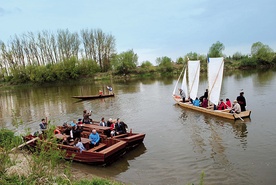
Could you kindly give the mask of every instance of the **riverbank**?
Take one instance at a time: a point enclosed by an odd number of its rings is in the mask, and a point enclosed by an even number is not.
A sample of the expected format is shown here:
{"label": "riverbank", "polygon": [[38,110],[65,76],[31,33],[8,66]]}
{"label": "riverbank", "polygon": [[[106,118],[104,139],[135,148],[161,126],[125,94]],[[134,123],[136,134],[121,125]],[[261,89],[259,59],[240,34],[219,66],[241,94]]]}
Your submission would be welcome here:
{"label": "riverbank", "polygon": [[[15,136],[13,132],[9,130],[5,129],[0,129],[0,157],[1,161],[0,166],[0,184],[20,184],[24,185],[35,184],[67,184],[74,185],[95,184],[99,184],[122,185],[122,183],[111,179],[105,178],[101,178],[93,174],[74,169],[72,166],[73,165],[72,161],[65,161],[62,156],[65,155],[61,150],[57,150],[54,145],[47,145],[47,146],[42,143],[38,146],[37,150],[32,150],[25,145],[21,145],[22,141],[19,136]],[[18,146],[22,146],[19,149]]]}

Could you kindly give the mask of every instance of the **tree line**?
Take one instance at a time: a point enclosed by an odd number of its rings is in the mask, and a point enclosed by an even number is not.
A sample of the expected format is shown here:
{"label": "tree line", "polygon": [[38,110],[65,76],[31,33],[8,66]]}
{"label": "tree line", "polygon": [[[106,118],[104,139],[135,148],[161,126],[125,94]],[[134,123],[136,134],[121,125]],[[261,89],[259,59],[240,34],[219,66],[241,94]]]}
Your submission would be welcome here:
{"label": "tree line", "polygon": [[144,61],[138,68],[138,55],[132,49],[118,54],[116,52],[116,41],[113,35],[104,33],[101,29],[84,29],[79,32],[75,32],[71,33],[68,29],[65,30],[58,30],[55,34],[46,30],[36,33],[29,32],[20,36],[16,35],[6,44],[0,40],[0,80],[15,83],[36,82],[40,83],[72,79],[77,79],[83,76],[92,76],[99,72],[106,72],[111,71],[117,74],[127,75],[131,73],[136,73],[140,74],[156,72],[165,73],[169,73],[173,71],[176,64],[182,65],[186,63],[188,59],[201,61],[202,69],[206,69],[206,63],[207,57],[224,57],[226,66],[233,68],[243,68],[247,67],[255,68],[261,66],[275,66],[276,62],[276,56],[274,52],[270,47],[259,42],[254,43],[251,48],[251,55],[242,55],[239,51],[231,56],[226,56],[222,53],[225,48],[223,44],[218,41],[211,46],[207,55],[202,55],[195,52],[191,52],[182,57],[177,58],[175,62],[170,58],[166,56],[156,58],[156,62],[157,66],[153,66],[150,61]]}

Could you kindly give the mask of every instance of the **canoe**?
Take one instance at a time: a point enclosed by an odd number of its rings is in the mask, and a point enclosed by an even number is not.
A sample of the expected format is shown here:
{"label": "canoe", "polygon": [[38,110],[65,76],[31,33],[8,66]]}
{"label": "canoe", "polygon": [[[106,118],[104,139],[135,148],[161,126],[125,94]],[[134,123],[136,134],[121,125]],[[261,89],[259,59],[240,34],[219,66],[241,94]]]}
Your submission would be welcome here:
{"label": "canoe", "polygon": [[[112,138],[115,139],[126,142],[127,144],[126,148],[129,149],[133,148],[142,143],[145,137],[145,134],[143,133],[133,133],[131,128],[131,132],[126,132],[128,133],[118,135],[113,137]],[[83,135],[88,135],[91,131],[91,129],[96,129],[97,131],[101,136],[102,137],[110,138],[110,128],[112,127],[106,127],[100,126],[97,124],[83,124]]]}
{"label": "canoe", "polygon": [[230,110],[215,110],[201,107],[195,106],[194,105],[187,102],[185,103],[182,102],[182,99],[177,96],[173,96],[173,98],[179,106],[189,109],[197,111],[211,115],[217,116],[218,117],[225,118],[233,120],[236,120],[245,118],[250,117],[251,112],[250,110],[244,111],[239,114],[237,114],[229,113]]}
{"label": "canoe", "polygon": [[82,100],[95,99],[106,98],[110,97],[114,97],[116,95],[114,94],[109,94],[111,95],[108,94],[106,95],[94,95],[80,96],[72,96],[72,98],[81,99]]}
{"label": "canoe", "polygon": [[[99,144],[99,145],[93,148],[89,148],[89,144],[90,142],[88,138],[81,138],[81,141],[87,150],[85,151],[80,152],[80,149],[77,147],[69,145],[57,144],[59,149],[64,150],[65,152],[65,159],[71,160],[75,161],[89,164],[106,165],[110,164],[116,160],[120,157],[125,154],[126,150],[127,143],[124,141],[111,138],[102,138],[101,136],[101,140]],[[30,136],[24,136],[24,140],[27,141],[32,139],[37,136],[28,135]],[[29,146],[36,147],[36,141],[29,143]],[[60,134],[56,134],[57,139],[61,139],[62,135]],[[47,141],[39,139],[42,141],[46,142]]]}

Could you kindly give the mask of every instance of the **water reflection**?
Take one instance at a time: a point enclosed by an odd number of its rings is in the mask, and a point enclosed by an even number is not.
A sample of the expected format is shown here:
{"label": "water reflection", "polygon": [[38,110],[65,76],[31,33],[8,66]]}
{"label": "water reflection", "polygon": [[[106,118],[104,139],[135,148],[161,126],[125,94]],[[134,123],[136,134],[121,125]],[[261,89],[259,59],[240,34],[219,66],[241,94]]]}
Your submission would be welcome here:
{"label": "water reflection", "polygon": [[135,149],[128,152],[117,161],[116,161],[111,165],[104,167],[100,166],[96,166],[88,165],[80,163],[73,162],[74,168],[75,170],[80,171],[77,173],[81,173],[97,175],[101,177],[105,177],[116,176],[128,170],[130,165],[129,163],[137,158],[143,154],[146,153],[146,149],[147,150],[143,142],[142,144],[138,145]]}

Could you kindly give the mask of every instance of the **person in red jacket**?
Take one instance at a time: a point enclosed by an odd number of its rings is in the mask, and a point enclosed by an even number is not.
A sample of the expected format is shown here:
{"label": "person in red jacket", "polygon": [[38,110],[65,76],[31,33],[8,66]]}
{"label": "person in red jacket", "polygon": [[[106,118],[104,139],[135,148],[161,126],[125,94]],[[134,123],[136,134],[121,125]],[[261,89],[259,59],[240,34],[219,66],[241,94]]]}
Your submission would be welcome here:
{"label": "person in red jacket", "polygon": [[223,103],[223,99],[220,99],[220,102],[218,103],[217,110],[225,110],[226,108],[226,106],[224,102]]}

